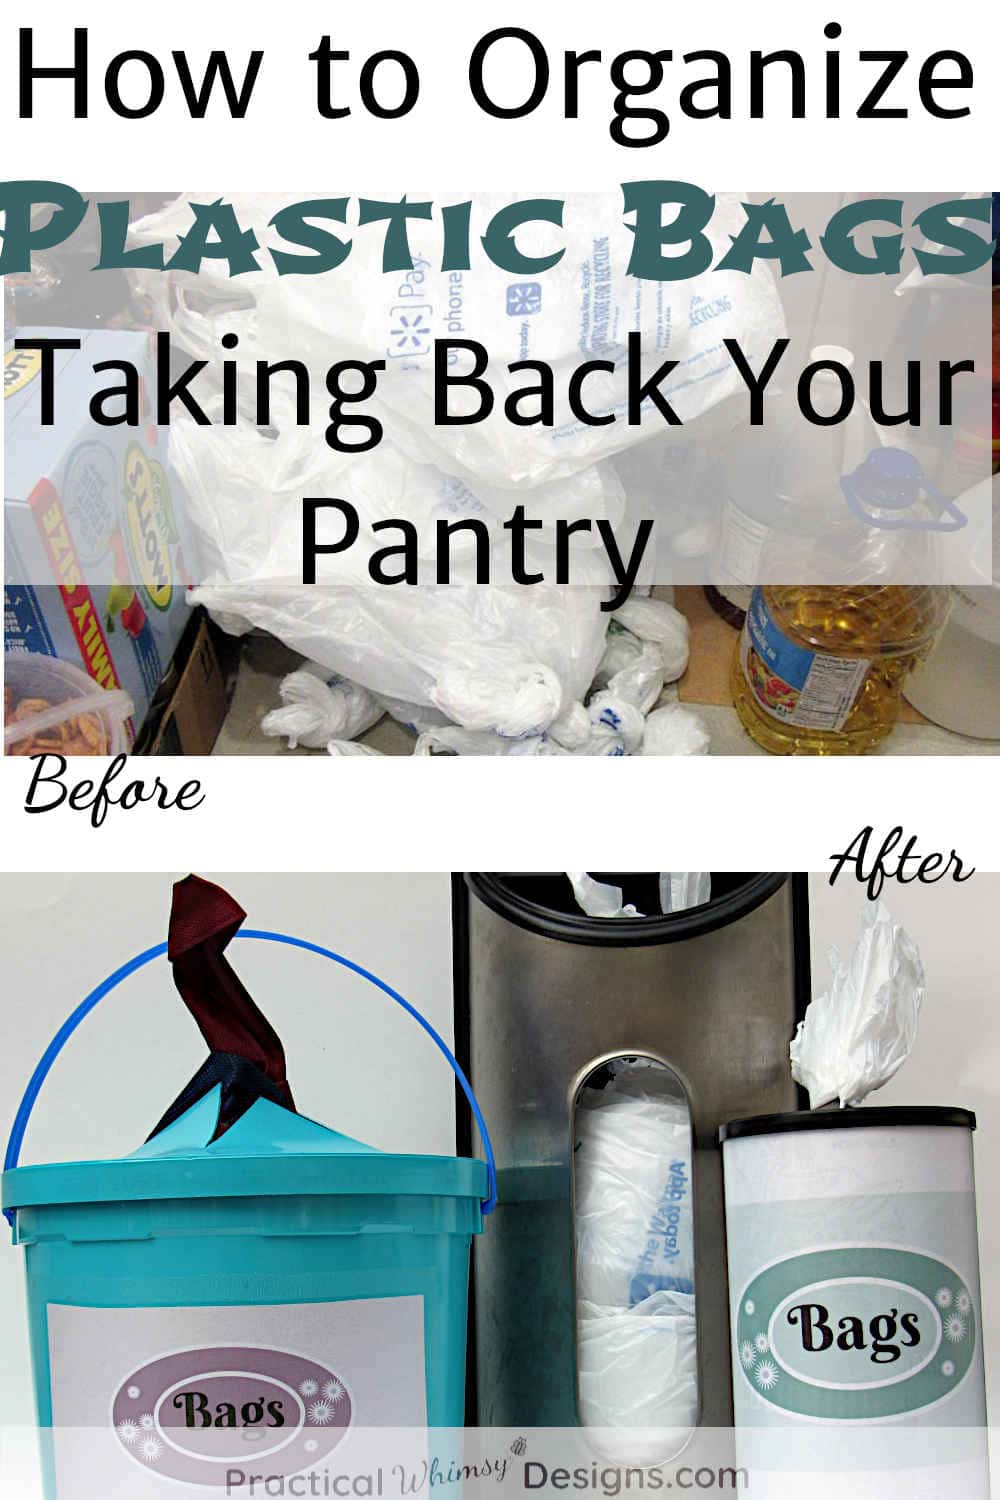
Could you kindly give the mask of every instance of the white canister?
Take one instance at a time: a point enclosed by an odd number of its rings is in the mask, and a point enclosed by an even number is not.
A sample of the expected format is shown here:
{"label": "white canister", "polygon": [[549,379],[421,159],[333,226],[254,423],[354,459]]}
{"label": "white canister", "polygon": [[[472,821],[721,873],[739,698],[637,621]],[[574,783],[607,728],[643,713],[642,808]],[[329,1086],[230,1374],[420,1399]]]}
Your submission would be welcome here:
{"label": "white canister", "polygon": [[888,1491],[929,1500],[988,1500],[989,1485],[972,1136],[976,1118],[964,1109],[858,1108],[771,1116],[729,1123],[722,1131],[738,1462],[752,1472],[756,1494],[769,1497],[802,1496],[881,1500]]}
{"label": "white canister", "polygon": [[947,571],[970,582],[950,589],[951,612],[932,654],[907,677],[903,690],[906,699],[930,720],[963,735],[990,740],[1000,740],[1000,479],[991,479],[976,486],[961,497],[958,504],[968,517],[968,525],[949,540],[957,550],[946,558]]}
{"label": "white canister", "polygon": [[903,689],[907,700],[930,720],[960,734],[981,739],[1000,740],[1000,585],[951,589],[952,608],[946,624],[932,655],[910,675]]}

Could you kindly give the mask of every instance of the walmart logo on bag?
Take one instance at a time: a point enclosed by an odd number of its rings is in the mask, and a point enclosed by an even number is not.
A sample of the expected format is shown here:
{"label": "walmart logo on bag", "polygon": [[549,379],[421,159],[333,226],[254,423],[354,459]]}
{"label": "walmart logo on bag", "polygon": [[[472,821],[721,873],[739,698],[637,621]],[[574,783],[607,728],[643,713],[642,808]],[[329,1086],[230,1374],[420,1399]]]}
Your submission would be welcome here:
{"label": "walmart logo on bag", "polygon": [[542,286],[539,281],[513,284],[507,288],[506,299],[506,311],[508,316],[513,317],[533,316],[539,313],[542,307]]}
{"label": "walmart logo on bag", "polygon": [[785,1411],[825,1420],[878,1420],[920,1410],[941,1401],[960,1385],[972,1363],[977,1343],[977,1319],[970,1290],[954,1270],[933,1258],[895,1248],[851,1247],[806,1254],[782,1261],[761,1273],[746,1287],[740,1302],[737,1326],[737,1351],[744,1378],[759,1398]]}

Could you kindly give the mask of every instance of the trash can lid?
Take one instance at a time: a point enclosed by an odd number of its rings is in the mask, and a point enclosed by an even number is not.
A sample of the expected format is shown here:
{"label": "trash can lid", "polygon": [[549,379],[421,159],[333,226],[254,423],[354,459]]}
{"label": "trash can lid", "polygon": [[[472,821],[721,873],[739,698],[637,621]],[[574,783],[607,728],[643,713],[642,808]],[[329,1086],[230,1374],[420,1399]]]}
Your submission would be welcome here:
{"label": "trash can lid", "polygon": [[261,1098],[218,1139],[214,1141],[222,1090],[217,1085],[167,1128],[130,1155],[120,1159],[30,1165],[8,1170],[2,1176],[2,1204],[4,1211],[43,1206],[171,1199],[314,1195],[405,1195],[486,1198],[488,1186],[487,1165],[480,1160],[460,1157],[386,1153]]}
{"label": "trash can lid", "polygon": [[975,1131],[977,1124],[975,1113],[964,1108],[928,1106],[860,1107],[770,1114],[728,1122],[719,1129],[720,1143],[744,1137],[831,1129],[922,1126],[927,1127],[960,1127]]}

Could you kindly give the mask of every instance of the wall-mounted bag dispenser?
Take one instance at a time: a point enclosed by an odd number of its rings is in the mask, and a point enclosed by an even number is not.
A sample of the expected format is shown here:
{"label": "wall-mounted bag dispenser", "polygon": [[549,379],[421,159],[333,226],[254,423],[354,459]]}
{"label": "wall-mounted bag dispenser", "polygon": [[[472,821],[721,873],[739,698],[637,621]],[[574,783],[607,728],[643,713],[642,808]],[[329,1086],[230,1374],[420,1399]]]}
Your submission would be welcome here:
{"label": "wall-mounted bag dispenser", "polygon": [[[713,874],[707,903],[667,915],[602,918],[582,914],[566,875],[470,873],[455,880],[457,1048],[490,1120],[499,1171],[499,1202],[491,1235],[475,1246],[473,1395],[470,1419],[484,1425],[582,1426],[622,1435],[605,1453],[624,1462],[667,1462],[683,1448],[694,1427],[732,1426],[726,1267],[719,1126],[735,1114],[796,1109],[801,1104],[788,1065],[788,1045],[810,995],[806,877],[777,874]],[[594,874],[641,912],[660,911],[658,875]],[[646,1444],[629,1445],[637,1428],[646,1430]]]}

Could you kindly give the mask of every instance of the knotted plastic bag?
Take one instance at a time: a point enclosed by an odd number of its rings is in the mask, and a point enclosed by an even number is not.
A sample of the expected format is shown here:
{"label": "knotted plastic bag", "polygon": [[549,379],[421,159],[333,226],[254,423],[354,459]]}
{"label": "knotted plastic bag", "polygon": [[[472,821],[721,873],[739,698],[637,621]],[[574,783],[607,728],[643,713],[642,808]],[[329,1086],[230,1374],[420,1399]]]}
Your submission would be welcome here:
{"label": "knotted plastic bag", "polygon": [[288,1081],[282,1042],[225,958],[225,950],[246,919],[246,913],[223,888],[194,875],[175,883],[168,935],[168,954],[178,991],[209,1047],[209,1057],[156,1125],[150,1140],[183,1115],[212,1088],[221,1084],[221,1102],[214,1140],[222,1136],[261,1096],[293,1112],[295,1107]]}

